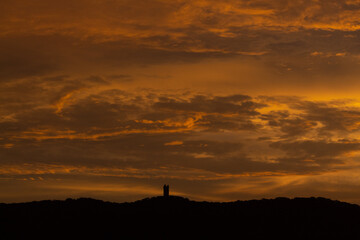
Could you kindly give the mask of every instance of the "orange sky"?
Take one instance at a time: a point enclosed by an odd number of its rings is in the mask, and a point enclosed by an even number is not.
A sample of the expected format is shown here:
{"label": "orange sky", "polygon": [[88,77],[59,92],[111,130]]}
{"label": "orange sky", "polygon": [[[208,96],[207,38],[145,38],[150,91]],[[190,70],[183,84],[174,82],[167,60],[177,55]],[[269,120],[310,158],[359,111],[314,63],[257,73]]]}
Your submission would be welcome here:
{"label": "orange sky", "polygon": [[258,0],[173,0],[74,0],[55,1],[35,0],[1,0],[0,8],[0,202],[15,202],[48,199],[64,199],[68,197],[91,197],[114,201],[129,201],[160,194],[162,185],[170,183],[171,193],[197,200],[228,201],[242,199],[306,196],[321,196],[360,204],[360,176],[358,169],[360,165],[360,100],[359,93],[360,33],[359,27],[360,1],[330,0],[276,0],[272,1]]}

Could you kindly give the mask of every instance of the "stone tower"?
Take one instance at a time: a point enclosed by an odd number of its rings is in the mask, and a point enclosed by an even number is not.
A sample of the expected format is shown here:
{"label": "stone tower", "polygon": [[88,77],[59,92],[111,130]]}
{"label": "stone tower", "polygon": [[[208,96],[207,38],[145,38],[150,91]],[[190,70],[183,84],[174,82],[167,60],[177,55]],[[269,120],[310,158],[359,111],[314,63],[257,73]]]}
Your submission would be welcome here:
{"label": "stone tower", "polygon": [[166,183],[163,187],[163,196],[165,197],[169,197],[169,185],[166,185]]}

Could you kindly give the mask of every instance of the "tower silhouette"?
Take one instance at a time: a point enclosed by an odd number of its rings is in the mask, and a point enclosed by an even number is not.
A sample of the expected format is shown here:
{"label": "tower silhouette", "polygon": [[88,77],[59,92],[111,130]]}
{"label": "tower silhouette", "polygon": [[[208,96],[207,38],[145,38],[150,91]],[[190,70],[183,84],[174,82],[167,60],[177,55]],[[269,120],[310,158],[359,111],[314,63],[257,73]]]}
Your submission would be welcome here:
{"label": "tower silhouette", "polygon": [[169,185],[166,185],[166,183],[163,187],[163,196],[165,197],[169,197]]}

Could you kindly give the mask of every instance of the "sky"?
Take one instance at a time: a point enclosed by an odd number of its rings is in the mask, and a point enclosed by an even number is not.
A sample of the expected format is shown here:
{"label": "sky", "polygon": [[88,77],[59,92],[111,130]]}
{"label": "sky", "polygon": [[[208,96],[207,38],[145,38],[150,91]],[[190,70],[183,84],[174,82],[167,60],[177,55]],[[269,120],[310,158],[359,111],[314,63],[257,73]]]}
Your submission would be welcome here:
{"label": "sky", "polygon": [[20,202],[37,200],[88,197],[117,202],[131,201],[162,194],[162,184],[170,184],[170,194],[203,201],[228,201],[283,197],[323,197],[360,204],[360,59],[360,0],[171,0],[65,0],[59,1],[37,0],[0,0],[0,202]]}

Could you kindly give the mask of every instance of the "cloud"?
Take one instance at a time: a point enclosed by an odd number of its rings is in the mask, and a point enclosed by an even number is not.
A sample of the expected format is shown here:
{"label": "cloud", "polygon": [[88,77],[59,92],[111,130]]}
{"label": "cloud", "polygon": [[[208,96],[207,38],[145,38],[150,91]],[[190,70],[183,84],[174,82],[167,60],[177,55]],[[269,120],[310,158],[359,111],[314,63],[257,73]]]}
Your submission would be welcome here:
{"label": "cloud", "polygon": [[[346,158],[356,152],[359,146],[355,140],[337,139],[322,140],[324,131],[341,136],[342,128],[328,128],[326,120],[331,119],[327,111],[315,111],[324,118],[314,119],[309,109],[314,106],[333,106],[331,111],[345,112],[346,107],[332,103],[304,101],[300,98],[255,98],[245,95],[209,96],[195,94],[190,96],[180,94],[167,97],[146,94],[139,96],[121,91],[112,91],[106,90],[94,94],[78,96],[72,101],[64,104],[60,116],[53,107],[23,110],[14,116],[14,121],[2,122],[0,126],[3,130],[2,146],[12,146],[2,148],[3,159],[12,159],[7,163],[14,162],[20,163],[26,159],[34,164],[47,163],[87,167],[91,166],[99,168],[113,166],[124,170],[121,175],[132,174],[130,169],[137,169],[139,176],[151,177],[147,169],[171,168],[176,173],[187,169],[193,178],[199,177],[201,172],[208,172],[210,178],[234,177],[238,175],[271,173],[276,174],[300,174],[335,170],[340,166],[346,166]],[[277,101],[288,106],[288,111],[264,111]],[[346,123],[352,119],[352,115],[343,115],[341,119]],[[222,133],[230,134],[226,139],[221,137]],[[306,136],[311,140],[302,140]],[[212,133],[216,138],[210,137]]]}
{"label": "cloud", "polygon": [[[318,164],[323,164],[344,163],[344,159],[348,154],[348,156],[353,152],[359,150],[359,143],[355,142],[346,142],[342,141],[334,142],[330,142],[318,140],[319,141],[307,141],[285,142],[274,142],[269,145],[272,147],[281,149],[286,152],[286,155],[294,159],[298,158],[301,161],[305,161]],[[338,157],[343,157],[342,159]]]}
{"label": "cloud", "polygon": [[358,125],[360,113],[358,108],[348,107],[342,107],[334,106],[330,104],[324,103],[309,102],[305,101],[305,102],[294,103],[294,108],[303,110],[306,115],[306,118],[312,121],[317,121],[321,122],[324,126],[323,126],[322,130],[327,131],[332,131],[336,130],[348,132],[354,131],[358,130],[359,126]]}
{"label": "cloud", "polygon": [[[14,116],[14,121],[0,123],[3,135],[0,144],[0,152],[3,169],[0,173],[0,178],[7,179],[15,186],[25,179],[35,179],[29,182],[41,182],[40,194],[43,188],[55,186],[55,178],[63,184],[67,181],[80,181],[74,191],[78,194],[84,189],[90,189],[80,178],[92,183],[102,179],[105,185],[119,180],[138,185],[147,180],[152,188],[164,181],[168,181],[176,185],[180,192],[203,199],[209,198],[216,199],[216,193],[223,191],[222,184],[233,184],[241,180],[248,189],[258,187],[260,191],[239,190],[238,194],[234,193],[236,187],[226,190],[223,196],[228,199],[236,196],[246,198],[256,197],[263,191],[266,195],[265,187],[281,192],[288,193],[291,183],[279,185],[282,178],[308,178],[351,169],[355,164],[360,143],[353,138],[343,139],[329,138],[325,140],[321,133],[325,131],[341,136],[342,128],[327,128],[325,115],[333,111],[346,113],[352,101],[341,101],[317,102],[295,97],[251,97],[247,95],[225,95],[221,96],[175,93],[166,96],[146,93],[139,95],[115,89],[80,95],[63,107],[61,116],[53,107],[33,109],[23,109]],[[314,120],[311,109],[331,107],[332,111],[315,111],[325,117]],[[211,186],[211,190],[197,192],[202,183]],[[286,105],[287,111],[271,110],[278,104]],[[352,119],[351,115],[344,114],[341,119],[345,123]],[[190,181],[196,182],[196,186],[187,186]],[[248,121],[248,126],[238,127]],[[321,123],[309,124],[313,121]]]}
{"label": "cloud", "polygon": [[267,121],[269,125],[270,126],[274,128],[278,128],[284,133],[283,137],[292,137],[309,133],[312,130],[318,126],[317,122],[315,121],[308,120],[306,117],[302,116],[297,116],[289,113],[289,111],[272,111],[271,113],[265,114],[261,116],[262,119]]}
{"label": "cloud", "polygon": [[160,98],[158,102],[154,104],[154,107],[160,109],[168,109],[180,111],[191,112],[217,113],[221,114],[230,113],[240,114],[247,115],[255,115],[258,113],[254,110],[263,106],[248,100],[252,99],[248,96],[240,95],[236,95],[225,97],[219,97],[209,98],[205,96],[198,95],[190,99],[190,101],[177,101],[176,99],[166,98]]}
{"label": "cloud", "polygon": [[[88,78],[88,85],[91,82],[89,76],[98,77],[97,82],[123,84],[127,88],[135,86],[168,88],[173,87],[193,87],[207,91],[228,93],[236,88],[246,90],[246,94],[268,94],[269,89],[276,94],[300,92],[306,95],[326,91],[323,86],[335,92],[355,91],[348,86],[357,86],[359,45],[358,41],[359,35],[356,29],[357,4],[344,1],[333,1],[329,4],[322,1],[309,1],[305,4],[300,1],[276,1],[269,3],[262,1],[224,1],[220,3],[213,1],[172,1],[171,3],[153,0],[141,1],[134,4],[127,1],[91,2],[78,1],[76,4],[68,0],[61,4],[51,3],[41,0],[29,2],[18,0],[4,3],[1,24],[0,46],[5,49],[2,57],[1,82],[41,77],[49,82],[55,76],[76,76],[76,78]],[[145,79],[145,75],[158,75],[162,72],[166,79]],[[215,61],[221,69],[208,65],[206,61]],[[324,53],[315,56],[311,53]],[[177,65],[179,69],[171,71]]]}
{"label": "cloud", "polygon": [[[224,191],[224,196],[259,196],[253,188],[268,194],[267,188],[288,194],[292,186],[301,194],[311,183],[310,178],[357,168],[360,113],[357,90],[359,85],[359,4],[354,1],[303,1],[193,0],[86,1],[2,0],[1,5],[0,24],[0,47],[3,51],[0,57],[0,147],[1,169],[0,178],[18,186],[21,179],[32,179],[24,189],[30,195],[31,182],[42,182],[39,194],[47,189],[54,189],[59,180],[66,191],[70,191],[71,180],[82,179],[74,191],[92,191],[87,182],[95,183],[103,178],[103,183],[93,189],[113,189],[105,186],[121,180],[145,193],[140,186],[148,183],[152,194],[156,186],[168,180],[177,185],[180,193],[188,193],[199,198],[214,197],[214,192],[221,192],[221,185],[229,185],[233,190]],[[327,181],[323,182],[312,189],[318,189]],[[46,178],[55,181],[47,185]]]}
{"label": "cloud", "polygon": [[182,145],[183,143],[183,141],[171,141],[173,142],[168,142],[163,145],[168,146]]}

